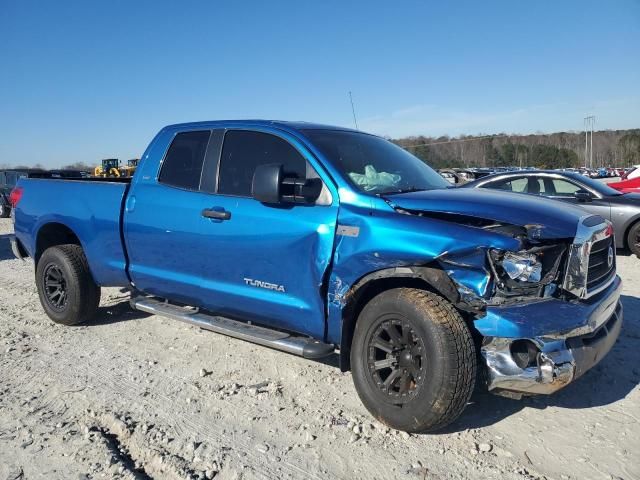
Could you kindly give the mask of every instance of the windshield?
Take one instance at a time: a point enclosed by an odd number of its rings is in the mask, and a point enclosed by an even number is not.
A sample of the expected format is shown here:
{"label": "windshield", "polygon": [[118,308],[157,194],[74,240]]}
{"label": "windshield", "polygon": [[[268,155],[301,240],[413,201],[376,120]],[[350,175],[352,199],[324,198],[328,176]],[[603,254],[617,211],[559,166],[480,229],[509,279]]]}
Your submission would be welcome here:
{"label": "windshield", "polygon": [[304,133],[333,165],[360,191],[373,194],[388,194],[412,191],[448,188],[452,185],[419,159],[391,142],[376,136],[355,132],[328,130],[305,130]]}
{"label": "windshield", "polygon": [[615,196],[622,195],[622,193],[610,187],[603,182],[581,175],[577,173],[567,172],[564,174],[570,177],[594,190],[600,194],[606,196]]}

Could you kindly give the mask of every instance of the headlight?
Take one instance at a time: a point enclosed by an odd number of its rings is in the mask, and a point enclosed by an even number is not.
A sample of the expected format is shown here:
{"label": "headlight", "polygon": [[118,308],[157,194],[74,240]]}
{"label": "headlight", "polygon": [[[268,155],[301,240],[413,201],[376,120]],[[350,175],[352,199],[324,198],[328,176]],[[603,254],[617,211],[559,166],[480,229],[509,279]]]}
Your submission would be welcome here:
{"label": "headlight", "polygon": [[522,253],[506,252],[500,264],[509,277],[514,280],[518,280],[526,282],[541,282],[542,265],[538,260],[537,256],[533,254]]}

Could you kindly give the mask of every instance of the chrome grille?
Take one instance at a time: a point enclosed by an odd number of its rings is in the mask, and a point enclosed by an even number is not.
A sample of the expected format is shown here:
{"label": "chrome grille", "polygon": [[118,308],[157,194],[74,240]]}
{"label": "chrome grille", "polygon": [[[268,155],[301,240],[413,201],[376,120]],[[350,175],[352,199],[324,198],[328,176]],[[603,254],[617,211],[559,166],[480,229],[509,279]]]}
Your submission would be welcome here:
{"label": "chrome grille", "polygon": [[602,282],[607,280],[615,269],[615,246],[613,243],[613,236],[608,237],[593,243],[590,254],[587,278],[587,289],[591,290],[596,287]]}
{"label": "chrome grille", "polygon": [[588,216],[582,218],[578,226],[576,237],[570,247],[565,276],[562,288],[580,298],[587,298],[598,293],[606,288],[615,278],[615,245],[611,223],[598,216]]}

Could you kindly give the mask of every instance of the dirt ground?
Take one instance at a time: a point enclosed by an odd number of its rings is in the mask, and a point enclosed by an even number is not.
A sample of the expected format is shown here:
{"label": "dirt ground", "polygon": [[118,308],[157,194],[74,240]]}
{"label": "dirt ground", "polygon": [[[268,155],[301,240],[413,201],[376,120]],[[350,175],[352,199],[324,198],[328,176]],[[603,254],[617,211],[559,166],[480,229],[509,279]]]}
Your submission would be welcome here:
{"label": "dirt ground", "polygon": [[88,326],[64,327],[52,323],[41,310],[33,280],[33,263],[14,260],[9,247],[10,220],[0,219],[0,479],[88,479],[99,478],[210,479],[386,479],[401,478],[434,479],[480,478],[497,479],[640,479],[640,259],[620,255],[618,269],[625,283],[624,295],[625,321],[621,337],[609,356],[597,367],[556,395],[515,401],[477,392],[461,418],[445,432],[431,435],[412,435],[390,430],[372,419],[358,399],[349,374],[340,373],[333,358],[320,364],[197,329],[178,322],[130,311],[126,295],[115,289],[104,289],[99,318]]}

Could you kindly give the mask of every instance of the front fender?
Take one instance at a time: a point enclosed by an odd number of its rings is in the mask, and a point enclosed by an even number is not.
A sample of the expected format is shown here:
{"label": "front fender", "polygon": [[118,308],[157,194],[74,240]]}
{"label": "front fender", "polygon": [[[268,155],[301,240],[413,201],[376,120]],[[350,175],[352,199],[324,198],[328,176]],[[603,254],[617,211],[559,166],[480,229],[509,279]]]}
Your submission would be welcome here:
{"label": "front fender", "polygon": [[[451,299],[458,295],[458,301],[472,304],[487,294],[490,282],[490,275],[486,268],[486,251],[489,247],[517,251],[520,247],[520,241],[506,235],[443,220],[398,213],[382,201],[374,208],[367,208],[366,203],[341,205],[339,216],[333,267],[330,276],[327,297],[328,311],[327,342],[340,344],[344,319],[343,313],[353,287],[384,272],[385,275],[392,271],[402,274],[402,268],[407,268],[406,273],[419,276],[419,268],[437,268],[444,272],[449,280],[444,296]],[[439,283],[445,284],[441,277]]]}

